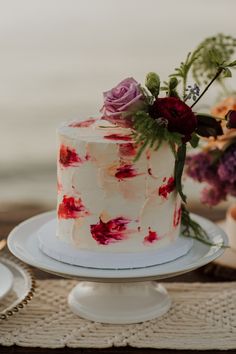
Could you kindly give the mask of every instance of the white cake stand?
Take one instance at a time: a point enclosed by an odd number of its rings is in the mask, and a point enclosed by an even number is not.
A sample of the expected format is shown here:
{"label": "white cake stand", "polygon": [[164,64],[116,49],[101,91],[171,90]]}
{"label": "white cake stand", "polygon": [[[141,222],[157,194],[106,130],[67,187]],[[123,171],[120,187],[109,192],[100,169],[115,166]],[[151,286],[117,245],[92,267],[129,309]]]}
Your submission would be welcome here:
{"label": "white cake stand", "polygon": [[[173,261],[167,263],[154,266],[132,269],[98,269],[86,267],[75,266],[60,262],[46,255],[39,249],[37,233],[40,227],[51,219],[54,212],[48,212],[29,219],[17,226],[10,234],[8,238],[8,246],[11,252],[22,261],[47,272],[64,277],[74,278],[80,281],[69,294],[68,299],[69,306],[74,313],[80,316],[90,320],[106,323],[121,324],[136,323],[155,318],[160,316],[167,312],[171,305],[171,300],[167,292],[163,286],[153,281],[182,274],[195,269],[208,263],[223,254],[224,249],[219,246],[208,246],[195,240],[191,249],[187,254]],[[204,218],[198,216],[194,216],[195,220],[198,221],[207,232],[212,242],[216,244],[227,244],[227,237],[223,231],[217,226]]]}

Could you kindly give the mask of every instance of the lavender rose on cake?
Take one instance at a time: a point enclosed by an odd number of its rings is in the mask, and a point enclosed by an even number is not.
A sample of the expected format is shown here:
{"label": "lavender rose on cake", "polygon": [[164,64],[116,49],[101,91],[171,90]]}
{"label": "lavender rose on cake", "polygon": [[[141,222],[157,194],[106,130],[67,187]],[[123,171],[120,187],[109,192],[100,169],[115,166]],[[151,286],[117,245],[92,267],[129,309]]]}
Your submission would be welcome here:
{"label": "lavender rose on cake", "polygon": [[103,119],[105,119],[113,123],[123,127],[128,127],[132,126],[132,111],[135,111],[145,105],[144,98],[141,88],[140,84],[134,79],[131,77],[122,81],[112,89],[103,93],[104,99],[104,104],[102,109],[104,113]]}

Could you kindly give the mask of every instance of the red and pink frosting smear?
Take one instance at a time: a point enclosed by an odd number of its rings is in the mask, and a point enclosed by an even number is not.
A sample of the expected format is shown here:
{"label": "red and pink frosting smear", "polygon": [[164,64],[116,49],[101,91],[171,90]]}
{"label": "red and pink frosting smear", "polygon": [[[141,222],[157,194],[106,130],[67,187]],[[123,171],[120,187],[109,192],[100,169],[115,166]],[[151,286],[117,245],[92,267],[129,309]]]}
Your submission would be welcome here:
{"label": "red and pink frosting smear", "polygon": [[77,154],[75,149],[72,149],[67,146],[63,145],[60,146],[59,158],[60,164],[64,166],[64,167],[75,166],[83,161],[82,160]]}
{"label": "red and pink frosting smear", "polygon": [[173,221],[173,225],[175,228],[180,224],[181,220],[182,210],[181,205],[179,206],[176,205],[174,211]]}
{"label": "red and pink frosting smear", "polygon": [[89,127],[93,124],[94,124],[97,119],[91,118],[88,119],[81,122],[74,122],[69,125],[69,127],[80,128],[84,128]]}
{"label": "red and pink frosting smear", "polygon": [[119,153],[121,157],[135,157],[137,152],[137,149],[133,143],[122,143],[124,144],[119,144]]}
{"label": "red and pink frosting smear", "polygon": [[109,135],[105,135],[104,138],[111,140],[118,140],[131,141],[132,139],[130,135],[113,134],[107,134]]}
{"label": "red and pink frosting smear", "polygon": [[81,199],[82,198],[77,198],[71,197],[64,195],[62,201],[59,205],[58,210],[58,218],[61,219],[73,219],[86,216],[90,214],[89,213],[88,211],[85,207]]}
{"label": "red and pink frosting smear", "polygon": [[126,165],[119,166],[116,170],[115,177],[119,180],[124,180],[128,178],[132,178],[137,176],[139,175],[137,171],[132,164],[124,164]]}
{"label": "red and pink frosting smear", "polygon": [[77,154],[75,149],[69,147],[62,144],[60,147],[59,157],[59,161],[62,166],[64,167],[68,167],[77,166],[82,163],[91,159],[90,154],[89,156],[88,152],[84,158],[81,157]]}
{"label": "red and pink frosting smear", "polygon": [[90,229],[92,237],[96,240],[98,244],[103,245],[108,245],[115,242],[120,241],[127,238],[127,226],[130,221],[130,220],[123,217],[118,217],[113,219],[112,219],[107,222],[104,222],[100,219],[98,223],[93,225],[90,225]]}
{"label": "red and pink frosting smear", "polygon": [[160,239],[156,231],[152,231],[150,227],[149,226],[149,231],[148,235],[144,237],[144,244],[151,244],[159,240]]}
{"label": "red and pink frosting smear", "polygon": [[[162,198],[167,199],[169,194],[173,191],[174,191],[175,187],[175,179],[172,177],[170,177],[167,182],[160,186],[158,192],[159,196],[164,197]],[[166,176],[163,180],[163,182],[166,182]]]}

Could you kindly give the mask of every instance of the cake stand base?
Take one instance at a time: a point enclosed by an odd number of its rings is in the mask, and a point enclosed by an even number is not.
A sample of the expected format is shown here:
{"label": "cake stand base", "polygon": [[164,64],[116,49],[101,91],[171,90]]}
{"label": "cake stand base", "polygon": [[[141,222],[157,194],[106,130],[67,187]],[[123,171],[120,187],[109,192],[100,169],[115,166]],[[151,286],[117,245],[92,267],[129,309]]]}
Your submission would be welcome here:
{"label": "cake stand base", "polygon": [[75,314],[87,319],[98,322],[114,324],[131,324],[153,319],[163,315],[168,311],[171,305],[171,300],[165,288],[161,285],[153,281],[125,283],[100,283],[83,281],[73,288],[68,297],[68,303],[70,308]]}

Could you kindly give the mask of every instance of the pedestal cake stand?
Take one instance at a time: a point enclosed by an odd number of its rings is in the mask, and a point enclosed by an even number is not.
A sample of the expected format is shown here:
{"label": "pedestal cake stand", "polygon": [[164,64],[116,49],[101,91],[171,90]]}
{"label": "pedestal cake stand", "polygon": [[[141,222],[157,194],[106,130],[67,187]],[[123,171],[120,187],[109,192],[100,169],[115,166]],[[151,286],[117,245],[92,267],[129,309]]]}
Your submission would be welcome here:
{"label": "pedestal cake stand", "polygon": [[205,229],[210,239],[217,246],[208,246],[194,239],[192,247],[187,254],[172,261],[157,265],[145,267],[129,269],[101,269],[72,265],[58,261],[48,256],[40,250],[37,233],[40,228],[55,217],[55,212],[48,212],[29,219],[17,226],[10,234],[8,238],[8,246],[11,252],[22,261],[41,270],[64,277],[77,279],[79,282],[68,295],[68,302],[69,306],[74,313],[80,316],[90,320],[106,323],[121,324],[136,323],[155,318],[161,316],[168,311],[171,305],[171,300],[165,288],[155,281],[175,276],[191,271],[208,263],[223,254],[224,250],[220,245],[227,244],[227,235],[216,225],[204,218],[194,215],[194,219]]}

